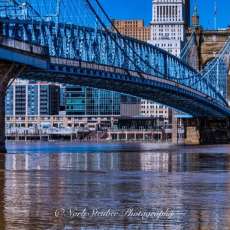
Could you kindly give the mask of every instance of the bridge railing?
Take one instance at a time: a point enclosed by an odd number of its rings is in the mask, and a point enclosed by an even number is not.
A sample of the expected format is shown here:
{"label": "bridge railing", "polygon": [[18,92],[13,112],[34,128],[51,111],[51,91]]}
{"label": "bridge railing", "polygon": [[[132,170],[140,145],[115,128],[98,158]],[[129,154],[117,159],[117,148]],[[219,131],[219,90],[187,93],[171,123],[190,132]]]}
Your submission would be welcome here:
{"label": "bridge railing", "polygon": [[40,46],[32,44],[30,44],[27,42],[22,41],[14,39],[6,38],[2,36],[0,36],[0,46],[16,49],[34,54],[43,56],[47,56],[48,53],[47,52],[45,47]]}

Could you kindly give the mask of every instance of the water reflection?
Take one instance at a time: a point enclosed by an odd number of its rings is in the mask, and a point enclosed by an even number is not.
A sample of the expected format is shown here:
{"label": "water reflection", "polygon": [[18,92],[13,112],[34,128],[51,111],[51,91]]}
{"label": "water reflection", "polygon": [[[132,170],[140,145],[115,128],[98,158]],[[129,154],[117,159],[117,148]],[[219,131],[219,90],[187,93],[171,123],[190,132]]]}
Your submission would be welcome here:
{"label": "water reflection", "polygon": [[195,153],[187,153],[183,151],[176,151],[168,152],[164,151],[152,152],[118,152],[110,153],[82,153],[48,154],[40,154],[36,153],[26,154],[10,154],[6,155],[6,160],[4,155],[1,156],[0,161],[0,166],[2,169],[5,159],[5,166],[7,170],[26,170],[24,171],[33,170],[66,170],[94,172],[123,171],[147,171],[163,173],[194,171],[215,171],[219,170],[221,171],[230,170],[230,153]]}
{"label": "water reflection", "polygon": [[[0,218],[1,229],[29,229],[165,229],[211,229],[230,229],[230,202],[229,198],[230,194],[230,156],[227,149],[221,153],[214,153],[213,149],[207,148],[206,151],[193,148],[188,149],[181,148],[174,150],[138,152],[85,153],[45,154],[32,153],[28,154],[8,154],[5,159],[1,157],[0,184],[0,195],[1,199]],[[174,215],[170,218],[156,219],[143,219],[135,217],[120,216],[104,218],[99,217],[81,218],[71,218],[64,216],[55,217],[55,210],[61,208],[68,209],[73,208],[91,210],[95,208],[101,210],[106,209],[127,210],[128,208],[148,210],[156,209],[163,210],[169,209],[174,211]]]}
{"label": "water reflection", "polygon": [[5,178],[5,156],[4,154],[0,154],[0,225],[2,228],[3,230],[5,227],[5,219],[4,207],[5,205],[4,200],[5,196],[4,198],[5,193],[4,195]]}

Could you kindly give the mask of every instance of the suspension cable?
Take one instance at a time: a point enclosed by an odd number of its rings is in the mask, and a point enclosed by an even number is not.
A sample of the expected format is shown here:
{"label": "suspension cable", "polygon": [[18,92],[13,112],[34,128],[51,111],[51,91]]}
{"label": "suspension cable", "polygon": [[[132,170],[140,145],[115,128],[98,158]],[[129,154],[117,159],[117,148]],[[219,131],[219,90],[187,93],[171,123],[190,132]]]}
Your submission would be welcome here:
{"label": "suspension cable", "polygon": [[[155,72],[161,75],[163,76],[161,77],[167,77],[165,74],[156,69],[151,65],[144,60],[129,44],[124,38],[123,41],[132,51],[136,56],[140,58],[140,60]],[[112,27],[115,31],[117,33],[118,37],[123,38],[123,36],[115,26],[114,26],[112,21],[102,6],[98,0],[95,0],[100,9],[109,22]],[[89,0],[85,0],[93,11],[95,16],[98,18],[100,16],[98,16],[93,8],[93,7]],[[101,23],[101,21],[105,30],[111,34],[110,30],[109,32],[108,30],[104,23],[103,23],[101,19],[99,22]],[[137,68],[142,71],[139,67]],[[134,64],[132,60],[130,61]],[[121,48],[122,50],[122,47]]]}
{"label": "suspension cable", "polygon": [[[115,36],[111,36],[111,33],[98,15],[89,1],[90,0],[84,0],[88,3],[88,7],[89,6],[91,10],[94,14],[99,22],[112,39],[122,52],[127,59],[128,57],[128,60],[141,72],[138,72],[138,75],[141,77],[143,77],[141,73],[142,72],[143,72],[140,68],[140,67],[135,64],[137,63],[134,63],[132,59],[126,54],[125,50],[121,47],[119,43],[118,43],[116,38],[113,37]],[[126,70],[129,75],[130,75],[127,69]],[[117,37],[117,34],[113,34],[116,35]]]}

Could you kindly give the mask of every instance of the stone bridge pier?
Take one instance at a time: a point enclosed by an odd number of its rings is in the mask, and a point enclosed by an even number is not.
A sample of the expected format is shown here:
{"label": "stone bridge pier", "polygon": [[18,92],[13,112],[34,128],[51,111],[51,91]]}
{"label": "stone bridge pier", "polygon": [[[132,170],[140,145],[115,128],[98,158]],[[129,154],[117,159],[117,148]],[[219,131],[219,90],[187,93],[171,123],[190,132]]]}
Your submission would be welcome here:
{"label": "stone bridge pier", "polygon": [[9,85],[17,76],[21,74],[25,67],[25,66],[18,64],[10,62],[0,61],[0,153],[6,153],[5,136],[5,97],[7,89]]}
{"label": "stone bridge pier", "polygon": [[188,119],[183,119],[185,134],[184,144],[189,145],[201,145],[222,144],[229,144],[230,142],[230,118],[186,118]]}

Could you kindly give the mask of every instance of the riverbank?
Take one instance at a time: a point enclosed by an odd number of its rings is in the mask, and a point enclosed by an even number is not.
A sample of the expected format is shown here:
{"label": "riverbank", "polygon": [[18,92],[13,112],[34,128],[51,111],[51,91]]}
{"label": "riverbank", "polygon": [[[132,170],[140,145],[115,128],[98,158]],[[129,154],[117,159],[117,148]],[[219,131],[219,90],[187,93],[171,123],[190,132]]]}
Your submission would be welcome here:
{"label": "riverbank", "polygon": [[18,141],[20,142],[11,141],[7,141],[7,149],[9,153],[25,153],[32,152],[30,153],[39,152],[49,152],[47,153],[54,152],[56,153],[61,152],[77,152],[75,153],[82,152],[109,152],[114,151],[121,152],[125,151],[134,152],[138,151],[142,148],[142,151],[163,150],[168,150],[177,147],[171,143],[159,143],[129,142],[106,142],[102,143],[92,142],[88,143],[84,142],[40,142],[37,141],[35,142],[26,142]]}
{"label": "riverbank", "polygon": [[56,152],[54,153],[67,152],[75,153],[88,152],[138,152],[141,148],[142,153],[147,151],[150,152],[160,151],[158,152],[166,151],[175,152],[180,151],[181,153],[185,152],[189,153],[194,151],[202,153],[208,148],[210,152],[216,153],[217,152],[222,152],[229,153],[230,145],[193,145],[195,146],[187,145],[177,145],[170,143],[160,143],[130,142],[106,142],[102,143],[90,142],[92,143],[76,142],[71,143],[69,142],[20,142],[22,141],[16,142],[11,142],[7,141],[7,147],[8,153],[39,153],[43,152],[47,153],[51,153]]}

